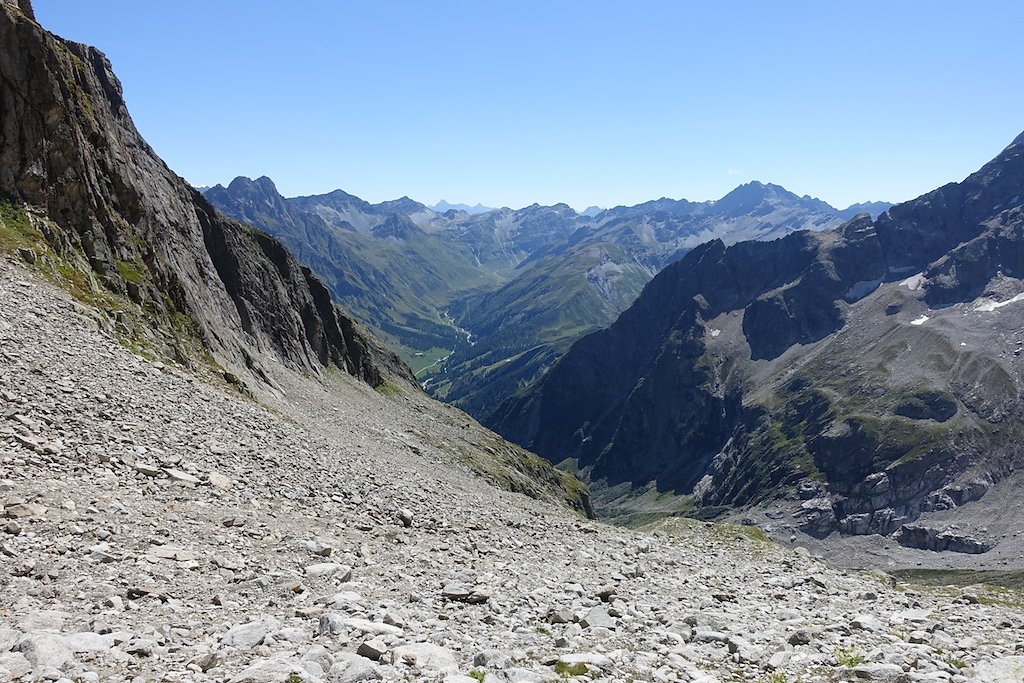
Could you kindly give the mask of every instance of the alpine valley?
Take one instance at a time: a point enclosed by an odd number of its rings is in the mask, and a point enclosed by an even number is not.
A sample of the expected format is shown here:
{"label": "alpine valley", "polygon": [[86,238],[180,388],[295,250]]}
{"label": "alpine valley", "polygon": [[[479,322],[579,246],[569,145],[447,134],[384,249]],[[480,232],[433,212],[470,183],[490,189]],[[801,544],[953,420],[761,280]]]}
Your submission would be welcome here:
{"label": "alpine valley", "polygon": [[[1021,363],[1024,304],[1024,135],[976,174],[913,201],[852,216],[770,185],[747,184],[715,202],[662,201],[579,214],[565,206],[437,211],[408,199],[372,205],[344,193],[283,200],[267,178],[199,191],[169,169],[136,129],[111,64],[97,49],[61,38],[40,26],[30,0],[0,0],[0,681],[263,683],[552,683],[560,681],[615,683],[1018,683],[1024,679],[1024,606],[1020,533]],[[424,377],[436,393],[470,408],[541,458],[422,391]],[[420,364],[415,374],[386,343]]]}
{"label": "alpine valley", "polygon": [[858,210],[881,212],[890,205],[877,202],[840,211],[817,199],[798,196],[779,186],[754,182],[743,185],[719,200],[706,202],[662,199],[635,206],[580,214],[564,204],[510,209],[439,212],[406,197],[373,205],[340,190],[325,195],[285,199],[266,176],[255,180],[239,177],[227,185],[205,189],[205,196],[224,214],[250,223],[277,237],[324,281],[334,298],[374,333],[393,346],[412,367],[429,392],[484,421],[503,400],[541,374],[581,336],[611,324],[658,271],[704,241],[717,238],[729,243],[747,239],[771,240],[797,230],[833,229]]}

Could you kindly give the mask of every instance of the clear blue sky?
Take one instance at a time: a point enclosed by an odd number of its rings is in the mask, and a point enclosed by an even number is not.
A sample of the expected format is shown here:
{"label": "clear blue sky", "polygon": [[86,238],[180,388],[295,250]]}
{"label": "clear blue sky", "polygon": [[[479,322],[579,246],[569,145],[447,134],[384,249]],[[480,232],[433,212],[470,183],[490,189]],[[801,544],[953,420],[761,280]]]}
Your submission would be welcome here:
{"label": "clear blue sky", "polygon": [[174,170],[197,185],[226,183],[237,175],[270,175],[286,197],[344,189],[374,202],[406,195],[429,204],[441,199],[515,207],[564,201],[574,206],[631,204],[664,196],[697,200],[716,198],[742,182],[761,179],[841,206],[868,199],[905,200],[972,172],[1024,130],[1024,3],[1012,1],[876,0],[778,2],[538,0],[493,1],[207,0],[34,0],[38,19],[53,32],[105,50],[125,86],[127,103],[140,130]]}

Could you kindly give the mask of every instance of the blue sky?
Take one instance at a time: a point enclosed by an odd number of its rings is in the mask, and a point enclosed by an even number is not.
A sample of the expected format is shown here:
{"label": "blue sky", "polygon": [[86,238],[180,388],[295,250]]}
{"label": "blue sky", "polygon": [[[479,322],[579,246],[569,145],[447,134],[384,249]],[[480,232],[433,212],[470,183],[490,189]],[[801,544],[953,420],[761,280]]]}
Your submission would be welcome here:
{"label": "blue sky", "polygon": [[770,181],[840,206],[869,199],[904,200],[971,173],[1024,130],[1023,43],[1024,3],[867,0],[794,2],[534,0],[481,2],[349,0],[245,1],[34,0],[37,17],[51,31],[106,51],[123,83],[128,106],[141,132],[173,169],[197,185],[228,183],[235,175],[271,176],[286,197],[342,189],[374,202],[406,195],[431,204],[441,199],[515,207],[564,201],[576,207],[632,204],[658,197],[710,200],[749,180]]}

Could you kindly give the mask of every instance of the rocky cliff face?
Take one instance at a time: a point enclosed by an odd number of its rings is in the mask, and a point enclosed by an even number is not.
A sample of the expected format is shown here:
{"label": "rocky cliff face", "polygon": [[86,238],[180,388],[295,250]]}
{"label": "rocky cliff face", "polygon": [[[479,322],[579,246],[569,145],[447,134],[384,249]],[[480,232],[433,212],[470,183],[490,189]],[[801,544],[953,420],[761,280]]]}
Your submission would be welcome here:
{"label": "rocky cliff face", "polygon": [[12,216],[21,219],[22,229],[14,231],[17,220],[6,220],[7,244],[21,247],[24,256],[50,271],[90,303],[98,304],[117,320],[117,331],[181,362],[195,364],[208,352],[229,376],[272,384],[267,366],[278,361],[298,371],[317,374],[332,365],[376,386],[391,378],[412,384],[410,371],[336,308],[322,285],[277,242],[251,227],[221,217],[200,194],[167,168],[134,128],[108,60],[98,50],[50,35],[34,21],[30,5],[23,1],[18,8],[6,2],[0,8],[0,191]]}
{"label": "rocky cliff face", "polygon": [[[955,507],[976,498],[1020,464],[1024,377],[1020,356],[1024,323],[1024,141],[1020,138],[971,177],[895,207],[875,220],[862,214],[831,233],[800,232],[770,243],[704,244],[659,274],[613,326],[580,340],[541,381],[502,406],[493,427],[556,462],[573,457],[597,479],[674,490],[699,508],[750,505],[787,491],[798,500],[802,529],[819,536],[836,531],[891,534],[924,512]],[[908,529],[897,537],[908,544],[930,543],[928,534]],[[943,547],[982,547],[958,541]]]}
{"label": "rocky cliff face", "polygon": [[35,21],[34,10],[30,0],[3,0],[3,2],[18,10],[31,20]]}

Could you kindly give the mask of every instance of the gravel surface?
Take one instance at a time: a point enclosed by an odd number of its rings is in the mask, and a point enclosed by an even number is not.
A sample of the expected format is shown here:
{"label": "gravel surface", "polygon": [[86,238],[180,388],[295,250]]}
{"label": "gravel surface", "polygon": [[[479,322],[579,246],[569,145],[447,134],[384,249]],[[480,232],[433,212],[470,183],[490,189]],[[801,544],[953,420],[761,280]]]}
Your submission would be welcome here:
{"label": "gravel surface", "polygon": [[501,450],[500,443],[459,412],[419,396],[383,395],[341,375],[323,385],[281,372],[285,397],[264,397],[264,404],[226,395],[171,367],[137,357],[106,336],[66,295],[12,263],[0,261],[0,659],[0,680],[337,681],[722,681],[1024,681],[1024,616],[1018,596],[981,587],[938,589],[897,587],[884,575],[833,570],[807,552],[773,545],[744,528],[671,519],[637,532],[588,521],[552,503],[497,489],[467,465]]}

